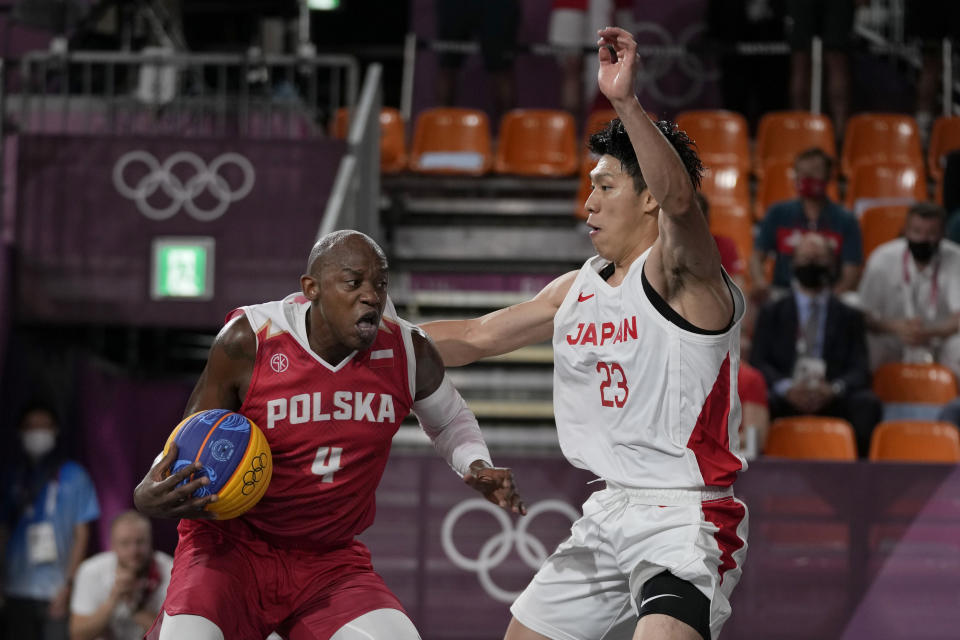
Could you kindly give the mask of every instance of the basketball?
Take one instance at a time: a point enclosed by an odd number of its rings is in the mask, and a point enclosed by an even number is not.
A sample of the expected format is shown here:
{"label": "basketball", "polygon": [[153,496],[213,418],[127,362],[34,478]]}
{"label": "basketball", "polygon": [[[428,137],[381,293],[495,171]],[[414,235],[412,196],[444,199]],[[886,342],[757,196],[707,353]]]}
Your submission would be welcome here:
{"label": "basketball", "polygon": [[243,514],[257,504],[264,494],[272,476],[272,455],[266,438],[256,424],[241,414],[222,409],[215,409],[194,413],[179,423],[169,436],[164,447],[164,456],[173,442],[178,446],[178,456],[169,472],[174,473],[193,463],[201,463],[204,468],[188,480],[208,476],[211,483],[196,490],[193,497],[218,494],[218,501],[208,504],[207,509],[217,514],[218,519],[229,519]]}

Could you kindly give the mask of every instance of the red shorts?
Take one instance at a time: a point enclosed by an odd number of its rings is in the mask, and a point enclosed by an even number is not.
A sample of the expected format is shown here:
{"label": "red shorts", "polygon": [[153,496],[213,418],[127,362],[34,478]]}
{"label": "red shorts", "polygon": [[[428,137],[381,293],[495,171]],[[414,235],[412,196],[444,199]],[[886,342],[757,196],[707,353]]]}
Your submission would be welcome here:
{"label": "red shorts", "polygon": [[229,640],[263,640],[275,629],[288,640],[312,640],[328,638],[348,622],[372,610],[390,608],[403,611],[403,607],[373,569],[368,548],[354,540],[346,546],[322,552],[309,552],[280,549],[248,534],[240,537],[228,535],[213,525],[197,528],[181,536],[175,555],[171,579],[160,616],[146,636],[146,640],[158,640],[163,615],[187,614],[201,616],[215,623]]}

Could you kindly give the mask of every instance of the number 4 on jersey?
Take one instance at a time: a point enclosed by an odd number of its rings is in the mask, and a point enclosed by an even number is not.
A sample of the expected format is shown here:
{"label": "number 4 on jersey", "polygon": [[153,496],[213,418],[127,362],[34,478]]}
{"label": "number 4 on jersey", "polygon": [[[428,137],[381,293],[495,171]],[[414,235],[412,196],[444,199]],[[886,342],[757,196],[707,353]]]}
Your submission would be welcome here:
{"label": "number 4 on jersey", "polygon": [[620,364],[616,362],[609,363],[605,362],[597,362],[596,371],[601,375],[600,394],[602,406],[622,408],[627,400],[629,393],[625,373]]}
{"label": "number 4 on jersey", "polygon": [[336,447],[319,447],[317,451],[316,456],[311,468],[313,474],[322,476],[322,483],[332,483],[335,472],[341,469],[340,462],[342,452],[342,448]]}

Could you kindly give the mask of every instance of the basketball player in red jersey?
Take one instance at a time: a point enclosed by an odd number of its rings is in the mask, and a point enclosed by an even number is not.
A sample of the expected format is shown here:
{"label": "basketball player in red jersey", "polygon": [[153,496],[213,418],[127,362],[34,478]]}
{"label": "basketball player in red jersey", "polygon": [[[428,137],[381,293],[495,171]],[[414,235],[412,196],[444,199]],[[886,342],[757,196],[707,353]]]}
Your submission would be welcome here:
{"label": "basketball player in red jersey", "polygon": [[216,496],[191,498],[192,491],[209,481],[203,477],[176,487],[201,467],[194,465],[163,479],[177,455],[173,451],[157,462],[134,492],[137,507],[148,516],[182,518],[173,571],[163,610],[146,638],[153,640],[262,640],[274,629],[288,640],[415,640],[420,637],[398,601],[373,570],[367,548],[354,537],[373,522],[376,492],[394,435],[404,417],[413,410],[435,446],[465,481],[494,503],[520,514],[526,510],[515,490],[510,469],[494,468],[474,417],[447,378],[439,355],[427,336],[404,321],[382,317],[387,298],[387,264],[383,252],[367,235],[341,230],[323,238],[314,246],[299,292],[280,301],[246,307],[234,312],[215,340],[206,366],[189,400],[185,414],[218,407],[238,411],[253,420],[265,432],[273,454],[273,477],[264,498],[242,517],[218,522],[205,508]]}
{"label": "basketball player in red jersey", "polygon": [[590,470],[607,483],[584,503],[582,516],[515,602],[505,640],[568,640],[583,638],[610,640],[715,640],[730,612],[729,597],[739,578],[745,552],[746,510],[731,488],[745,461],[735,453],[741,411],[736,391],[743,295],[722,269],[719,253],[695,197],[703,167],[688,137],[669,122],[652,123],[635,97],[637,44],[626,30],[609,28],[599,31],[598,85],[620,117],[590,139],[590,148],[601,157],[590,177],[593,189],[585,204],[591,239],[597,253],[578,270],[559,277],[531,300],[478,318],[424,324],[449,366],[552,339],[554,354],[554,411],[561,450],[573,465]]}

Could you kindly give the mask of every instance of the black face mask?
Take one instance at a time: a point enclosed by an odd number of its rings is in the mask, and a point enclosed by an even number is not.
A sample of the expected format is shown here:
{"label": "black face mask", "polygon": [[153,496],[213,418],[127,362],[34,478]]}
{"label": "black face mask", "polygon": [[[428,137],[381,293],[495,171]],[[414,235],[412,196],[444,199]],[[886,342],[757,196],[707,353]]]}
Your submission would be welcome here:
{"label": "black face mask", "polygon": [[920,242],[908,241],[908,248],[915,261],[921,263],[926,263],[931,259],[938,249],[939,243],[929,242]]}
{"label": "black face mask", "polygon": [[830,283],[830,268],[824,265],[816,263],[797,265],[794,268],[794,276],[801,285],[808,289],[817,289]]}

